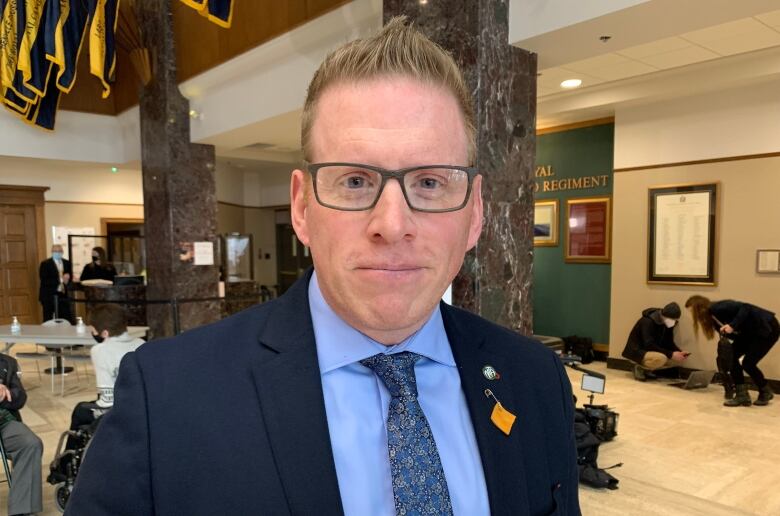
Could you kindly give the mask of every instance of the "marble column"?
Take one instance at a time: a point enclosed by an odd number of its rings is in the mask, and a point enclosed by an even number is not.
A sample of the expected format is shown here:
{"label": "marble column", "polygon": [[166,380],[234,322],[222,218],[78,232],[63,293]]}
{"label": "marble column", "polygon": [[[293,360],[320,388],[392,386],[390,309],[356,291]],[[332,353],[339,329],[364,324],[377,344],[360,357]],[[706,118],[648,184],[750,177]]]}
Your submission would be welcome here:
{"label": "marble column", "polygon": [[[142,44],[149,49],[152,68],[152,81],[141,89],[140,113],[146,249],[147,259],[147,300],[178,299],[178,326],[181,331],[220,319],[219,303],[210,302],[180,302],[186,299],[218,296],[218,267],[198,265],[180,259],[183,243],[212,242],[216,253],[216,217],[215,152],[213,146],[190,143],[189,102],[179,93],[170,0],[138,0],[137,5]],[[175,310],[169,305],[148,305],[147,318],[153,338],[174,334]]]}
{"label": "marble column", "polygon": [[482,236],[475,250],[469,253],[453,286],[453,303],[524,334],[532,334],[532,285],[534,196],[533,190],[535,155],[536,78],[537,62],[536,55],[510,45],[508,41],[508,0],[429,0],[424,5],[418,0],[384,0],[384,21],[396,15],[406,15],[427,36],[452,53],[462,70],[474,97],[477,122],[477,166],[483,175],[483,188],[485,224]]}

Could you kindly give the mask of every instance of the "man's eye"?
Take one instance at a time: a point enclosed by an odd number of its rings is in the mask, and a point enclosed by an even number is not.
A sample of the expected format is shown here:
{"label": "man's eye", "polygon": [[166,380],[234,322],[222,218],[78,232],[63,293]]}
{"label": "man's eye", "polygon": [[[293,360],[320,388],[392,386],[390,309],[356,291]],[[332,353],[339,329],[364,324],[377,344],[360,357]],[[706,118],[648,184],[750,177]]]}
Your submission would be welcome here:
{"label": "man's eye", "polygon": [[346,179],[345,184],[346,187],[352,189],[361,188],[365,187],[367,182],[365,178],[360,176],[351,176]]}
{"label": "man's eye", "polygon": [[368,177],[363,175],[355,174],[354,175],[348,176],[344,178],[341,184],[346,188],[351,190],[355,190],[363,188],[368,188],[371,186],[371,182]]}
{"label": "man's eye", "polygon": [[439,179],[431,177],[425,177],[418,180],[418,186],[424,189],[437,189],[442,187],[443,185]]}

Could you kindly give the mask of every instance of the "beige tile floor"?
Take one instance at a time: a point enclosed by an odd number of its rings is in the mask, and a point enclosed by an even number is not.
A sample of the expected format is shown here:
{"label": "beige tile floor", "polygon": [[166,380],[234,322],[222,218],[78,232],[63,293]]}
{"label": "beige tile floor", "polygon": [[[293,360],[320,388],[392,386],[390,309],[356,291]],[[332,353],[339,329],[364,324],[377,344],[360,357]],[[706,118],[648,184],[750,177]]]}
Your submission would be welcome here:
{"label": "beige tile floor", "polygon": [[[606,466],[622,462],[624,466],[610,471],[621,481],[617,491],[604,491],[581,487],[580,494],[583,514],[604,516],[647,515],[672,516],[707,515],[780,515],[780,412],[780,397],[769,406],[731,409],[722,407],[722,391],[716,385],[701,391],[685,391],[666,385],[664,381],[636,383],[627,372],[606,369],[602,362],[587,366],[607,374],[606,394],[595,397],[597,403],[607,403],[620,413],[617,439],[601,446],[600,465]],[[47,376],[40,385],[33,361],[22,361],[25,383],[29,391],[28,403],[22,414],[26,422],[43,440],[45,447],[43,461],[45,477],[61,431],[68,427],[71,408],[79,401],[93,398],[93,377],[76,382],[75,374],[67,378],[65,398],[51,394]],[[44,482],[44,515],[56,515],[52,487]],[[569,371],[578,398],[582,401],[587,397],[579,388],[581,373]],[[0,484],[0,515],[5,513],[7,486]]]}

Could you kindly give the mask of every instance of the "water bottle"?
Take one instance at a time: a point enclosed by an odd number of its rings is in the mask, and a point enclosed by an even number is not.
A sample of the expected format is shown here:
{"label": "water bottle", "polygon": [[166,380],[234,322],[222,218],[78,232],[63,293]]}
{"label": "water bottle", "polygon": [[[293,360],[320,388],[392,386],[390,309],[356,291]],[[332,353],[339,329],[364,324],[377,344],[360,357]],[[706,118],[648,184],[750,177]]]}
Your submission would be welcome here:
{"label": "water bottle", "polygon": [[11,334],[16,335],[17,335],[21,333],[21,325],[18,320],[17,316],[13,316],[12,321],[10,326]]}
{"label": "water bottle", "polygon": [[80,335],[86,333],[86,326],[84,322],[82,317],[77,317],[76,332]]}

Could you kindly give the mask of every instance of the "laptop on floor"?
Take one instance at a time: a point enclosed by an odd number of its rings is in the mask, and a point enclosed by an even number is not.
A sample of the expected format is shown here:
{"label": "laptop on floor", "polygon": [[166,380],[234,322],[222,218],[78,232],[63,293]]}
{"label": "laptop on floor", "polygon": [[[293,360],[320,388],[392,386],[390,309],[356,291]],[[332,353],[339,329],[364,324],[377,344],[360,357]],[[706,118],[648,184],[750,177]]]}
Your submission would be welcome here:
{"label": "laptop on floor", "polygon": [[706,388],[711,382],[716,372],[709,370],[692,371],[691,373],[685,382],[678,382],[670,384],[670,385],[687,390]]}

